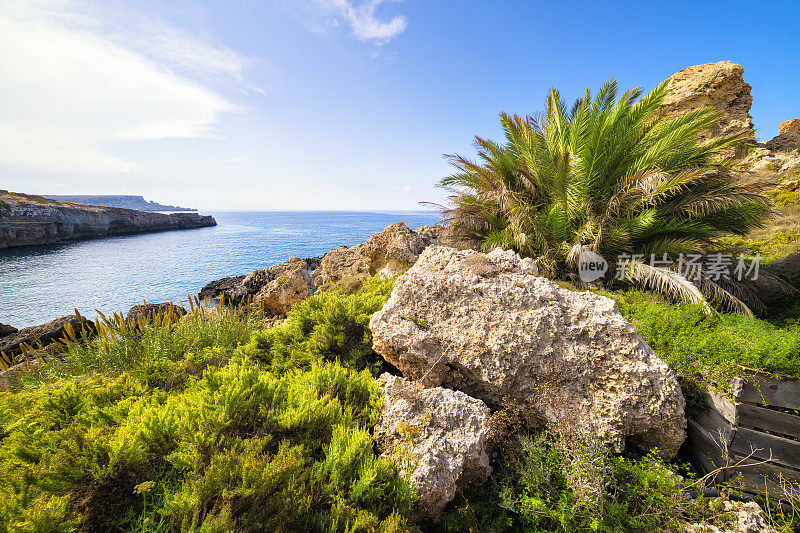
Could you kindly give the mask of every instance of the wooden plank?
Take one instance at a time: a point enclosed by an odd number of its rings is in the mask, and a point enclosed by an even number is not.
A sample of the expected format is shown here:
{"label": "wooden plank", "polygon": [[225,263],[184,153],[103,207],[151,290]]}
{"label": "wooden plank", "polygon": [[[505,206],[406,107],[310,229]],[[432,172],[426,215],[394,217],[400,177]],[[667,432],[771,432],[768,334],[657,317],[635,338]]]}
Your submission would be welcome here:
{"label": "wooden plank", "polygon": [[778,379],[766,376],[758,375],[751,377],[744,383],[741,396],[741,401],[761,405],[765,404],[767,405],[791,409],[800,409],[800,383],[796,380],[782,378]]}
{"label": "wooden plank", "polygon": [[744,403],[739,406],[739,423],[743,426],[751,428],[756,428],[767,431],[789,436],[800,436],[800,416],[793,415],[778,411],[761,407],[751,404]]}
{"label": "wooden plank", "polygon": [[[735,486],[746,491],[779,499],[788,500],[787,490],[796,494],[800,491],[800,471],[790,469],[771,463],[752,464],[759,462],[752,459],[746,459],[744,465],[750,465],[730,469],[729,480],[733,480]],[[738,462],[744,458],[734,455],[733,462]]]}
{"label": "wooden plank", "polygon": [[[698,424],[704,428],[715,440],[722,442],[727,446],[731,444],[735,430],[735,426],[725,417],[728,416],[721,413],[711,406],[698,414],[692,419]],[[735,416],[735,407],[734,409],[734,418]]]}
{"label": "wooden plank", "polygon": [[[726,464],[725,459],[722,454],[722,450],[718,443],[718,437],[714,438],[707,430],[692,420],[688,420],[687,430],[688,452],[696,466],[704,475]],[[724,480],[724,474],[716,477],[713,481],[720,482]]]}
{"label": "wooden plank", "polygon": [[754,458],[768,460],[795,468],[800,468],[800,442],[760,432],[747,428],[739,427],[730,447],[730,451],[741,456],[750,456]]}
{"label": "wooden plank", "polygon": [[737,406],[730,400],[728,396],[719,391],[709,387],[704,396],[709,407],[715,411],[730,424],[734,426],[737,424]]}

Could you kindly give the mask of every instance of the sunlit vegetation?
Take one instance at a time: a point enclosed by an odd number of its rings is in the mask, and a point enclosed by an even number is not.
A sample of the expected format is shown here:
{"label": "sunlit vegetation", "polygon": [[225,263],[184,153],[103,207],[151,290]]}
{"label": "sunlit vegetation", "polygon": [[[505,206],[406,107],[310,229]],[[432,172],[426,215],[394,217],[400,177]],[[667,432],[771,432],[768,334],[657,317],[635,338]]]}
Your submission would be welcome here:
{"label": "sunlit vegetation", "polygon": [[415,496],[394,460],[377,457],[369,430],[378,419],[382,403],[373,375],[375,355],[370,356],[371,339],[362,319],[386,300],[388,285],[377,282],[352,297],[330,294],[315,297],[291,312],[285,324],[271,330],[284,333],[271,345],[283,347],[280,365],[264,355],[260,316],[226,309],[196,309],[183,319],[159,319],[134,327],[113,319],[104,322],[97,337],[71,342],[60,363],[51,362],[37,375],[28,377],[23,388],[0,395],[0,531],[72,531],[76,529],[110,531],[403,531]]}

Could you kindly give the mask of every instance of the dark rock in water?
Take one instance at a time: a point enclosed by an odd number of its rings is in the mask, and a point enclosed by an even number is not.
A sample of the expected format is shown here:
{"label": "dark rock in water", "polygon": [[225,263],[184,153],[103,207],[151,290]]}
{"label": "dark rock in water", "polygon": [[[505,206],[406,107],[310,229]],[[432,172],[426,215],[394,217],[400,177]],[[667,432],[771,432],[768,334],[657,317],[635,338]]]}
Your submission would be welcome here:
{"label": "dark rock in water", "polygon": [[96,331],[94,323],[82,317],[75,315],[68,315],[41,325],[25,328],[5,337],[0,338],[0,352],[5,354],[4,360],[8,363],[18,359],[21,360],[25,359],[19,357],[23,351],[22,345],[26,345],[37,349],[41,347],[52,353],[57,350],[55,344],[66,336],[66,329],[69,325],[77,336]]}
{"label": "dark rock in water", "polygon": [[240,276],[228,277],[211,282],[204,286],[198,294],[198,298],[202,301],[209,299],[215,299],[224,293],[232,293],[241,283],[246,278],[245,274]]}
{"label": "dark rock in water", "polygon": [[0,338],[16,333],[18,329],[12,326],[0,323]]}
{"label": "dark rock in water", "polygon": [[46,244],[72,240],[159,231],[198,228],[217,225],[214,218],[193,213],[178,213],[168,214],[128,209],[55,201],[43,197],[0,190],[0,249],[12,247]]}
{"label": "dark rock in water", "polygon": [[134,305],[128,312],[126,316],[127,323],[135,324],[143,320],[151,320],[155,314],[171,312],[179,317],[187,314],[187,311],[182,307],[169,302],[163,302],[165,303],[147,304],[148,303]]}

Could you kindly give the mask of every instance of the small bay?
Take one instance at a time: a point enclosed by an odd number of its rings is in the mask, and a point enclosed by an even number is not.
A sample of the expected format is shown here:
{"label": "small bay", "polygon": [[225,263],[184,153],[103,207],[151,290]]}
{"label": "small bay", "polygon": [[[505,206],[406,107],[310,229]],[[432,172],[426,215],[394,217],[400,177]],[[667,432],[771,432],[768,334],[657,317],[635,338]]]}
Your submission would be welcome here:
{"label": "small bay", "polygon": [[219,278],[243,274],[281,262],[291,256],[305,258],[323,255],[334,246],[351,246],[365,241],[369,236],[398,221],[404,222],[412,229],[439,221],[442,214],[430,211],[380,212],[265,212],[204,212],[214,216],[218,223],[217,227],[141,234],[0,251],[0,322],[20,328],[42,323],[73,312],[74,307],[88,317],[95,317],[95,308],[105,313],[125,311],[137,303],[170,301],[185,302],[188,294],[196,295],[203,285]]}

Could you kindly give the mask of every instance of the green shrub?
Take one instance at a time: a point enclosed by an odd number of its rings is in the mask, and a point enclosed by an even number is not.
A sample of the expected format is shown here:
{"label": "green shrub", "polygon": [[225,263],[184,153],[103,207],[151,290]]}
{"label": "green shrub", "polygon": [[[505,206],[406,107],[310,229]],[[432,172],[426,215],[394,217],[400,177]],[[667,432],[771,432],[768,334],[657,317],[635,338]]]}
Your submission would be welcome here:
{"label": "green shrub", "polygon": [[777,190],[770,193],[775,203],[779,207],[787,207],[785,206],[800,204],[800,191]]}
{"label": "green shrub", "polygon": [[385,361],[372,350],[369,323],[371,315],[382,308],[390,295],[393,282],[372,278],[356,293],[348,295],[332,292],[314,295],[290,309],[285,322],[268,330],[255,334],[250,343],[241,351],[267,365],[271,371],[279,374],[294,368],[307,368],[317,361],[337,361],[345,367],[358,369],[369,368],[376,376],[385,368]]}
{"label": "green shrub", "polygon": [[622,293],[603,293],[616,301],[622,313],[631,321],[637,332],[675,371],[701,383],[715,381],[724,386],[733,375],[742,373],[741,367],[800,376],[800,327],[790,324],[783,328],[764,320],[729,314],[708,315],[698,306],[685,303],[674,304],[657,295],[639,291],[629,291]]}
{"label": "green shrub", "polygon": [[[311,349],[303,364],[286,364],[277,372],[247,355],[255,347],[242,348],[260,322],[259,318],[225,311],[192,315],[177,322],[159,321],[133,330],[117,319],[106,321],[98,338],[70,343],[62,363],[56,363],[25,388],[0,395],[0,532],[94,530],[109,531],[408,531],[406,520],[415,496],[395,461],[377,456],[368,428],[375,424],[382,406],[379,391],[367,366],[375,367],[364,330],[370,314],[385,302],[392,282],[369,281],[363,291],[348,297],[332,294],[291,312],[287,324],[301,329],[293,333],[294,350]],[[358,331],[357,341],[348,344],[351,331]]]}
{"label": "green shrub", "polygon": [[536,532],[541,531],[655,531],[678,530],[677,517],[701,519],[709,513],[704,501],[692,500],[684,490],[684,483],[671,466],[665,464],[655,452],[639,459],[614,455],[599,441],[560,436],[554,433],[542,432],[522,436],[496,469],[490,481],[481,488],[463,493],[446,509],[439,530],[448,532],[465,531],[507,532],[516,531]]}

